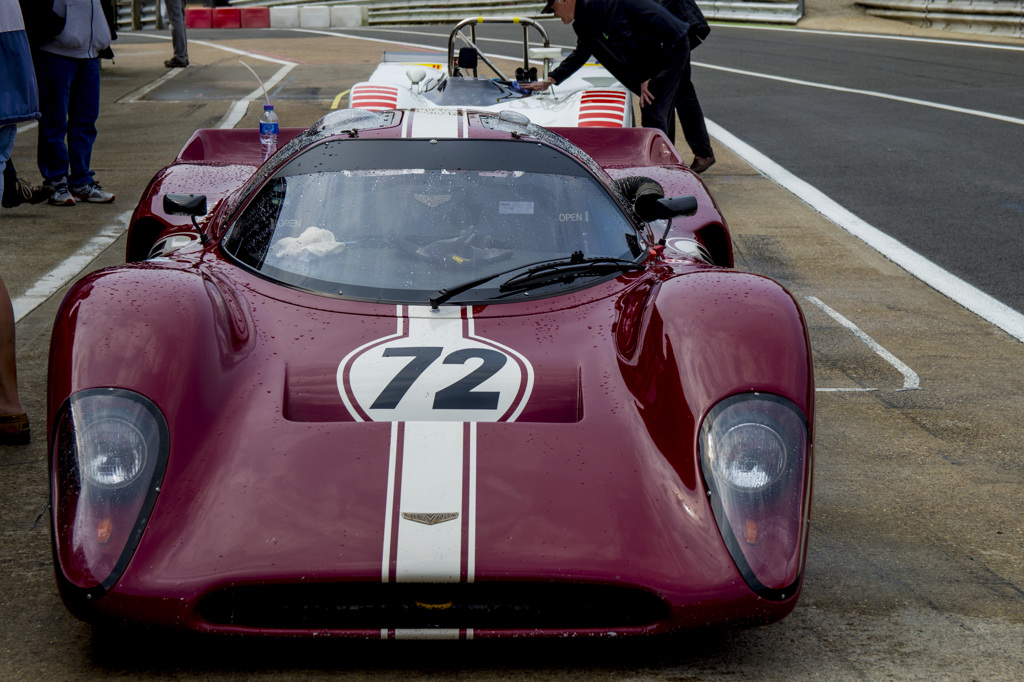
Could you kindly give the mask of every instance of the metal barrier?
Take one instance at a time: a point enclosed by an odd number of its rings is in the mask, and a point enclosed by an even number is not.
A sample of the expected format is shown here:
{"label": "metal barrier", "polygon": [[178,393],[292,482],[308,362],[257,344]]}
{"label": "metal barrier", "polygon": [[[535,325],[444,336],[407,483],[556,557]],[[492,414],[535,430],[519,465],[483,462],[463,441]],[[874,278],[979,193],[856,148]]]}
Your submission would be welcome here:
{"label": "metal barrier", "polygon": [[[533,19],[546,18],[551,15],[540,15],[542,0],[374,0],[370,2],[365,0],[231,0],[231,6],[322,5],[363,5],[369,8],[369,25],[385,25],[427,23],[454,23],[470,16],[520,16]],[[754,22],[759,23],[794,24],[804,15],[804,0],[698,0],[698,5],[709,20]]]}
{"label": "metal barrier", "polygon": [[924,27],[939,28],[954,31],[1024,38],[1024,4],[1019,0],[857,0],[859,5],[865,7],[868,14],[883,18],[895,19]]}
{"label": "metal barrier", "polygon": [[159,0],[113,0],[117,17],[117,27],[119,31],[124,31],[150,29],[164,29],[159,10]]}

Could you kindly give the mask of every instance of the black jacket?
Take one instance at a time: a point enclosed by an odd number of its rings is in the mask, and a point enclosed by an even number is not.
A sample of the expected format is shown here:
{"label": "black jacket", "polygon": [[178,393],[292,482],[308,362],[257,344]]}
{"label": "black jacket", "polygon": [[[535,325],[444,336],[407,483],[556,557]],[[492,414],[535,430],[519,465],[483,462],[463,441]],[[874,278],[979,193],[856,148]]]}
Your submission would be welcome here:
{"label": "black jacket", "polygon": [[695,48],[705,40],[710,32],[710,27],[695,0],[656,0],[672,14],[683,21],[689,24],[690,28],[688,34],[691,49]]}
{"label": "black jacket", "polygon": [[559,84],[585,64],[591,55],[596,56],[602,65],[631,91],[639,93],[641,84],[656,75],[678,43],[689,33],[690,25],[676,17],[654,0],[577,0],[573,28],[578,38],[577,47],[549,76]]}

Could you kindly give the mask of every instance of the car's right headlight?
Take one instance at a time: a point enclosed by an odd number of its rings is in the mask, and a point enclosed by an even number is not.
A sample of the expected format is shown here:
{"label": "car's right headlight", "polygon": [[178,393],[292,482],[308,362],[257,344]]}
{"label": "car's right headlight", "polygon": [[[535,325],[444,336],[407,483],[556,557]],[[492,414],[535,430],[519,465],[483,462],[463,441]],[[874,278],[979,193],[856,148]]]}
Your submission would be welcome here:
{"label": "car's right headlight", "polygon": [[56,416],[51,444],[51,488],[56,555],[62,572],[70,584],[85,591],[85,599],[98,597],[117,581],[134,552],[155,501],[164,472],[169,445],[167,423],[154,404],[142,395],[121,388],[86,389],[71,396]]}
{"label": "car's right headlight", "polygon": [[700,433],[700,457],[706,488],[720,532],[739,571],[751,589],[766,599],[783,600],[795,595],[802,573],[810,505],[811,449],[807,418],[795,404],[779,396],[763,393],[749,393],[732,396],[718,403],[705,418]]}

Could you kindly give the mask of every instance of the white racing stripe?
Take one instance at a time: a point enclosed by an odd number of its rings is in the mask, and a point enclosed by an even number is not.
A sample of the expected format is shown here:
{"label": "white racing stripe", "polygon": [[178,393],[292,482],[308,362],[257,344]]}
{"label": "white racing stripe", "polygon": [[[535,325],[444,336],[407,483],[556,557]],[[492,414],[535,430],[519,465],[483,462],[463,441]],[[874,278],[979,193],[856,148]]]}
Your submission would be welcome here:
{"label": "white racing stripe", "polygon": [[[472,583],[475,579],[476,500],[478,421],[516,420],[532,393],[533,368],[521,354],[495,341],[477,336],[471,308],[447,306],[434,311],[425,306],[398,306],[396,332],[367,343],[347,355],[338,366],[338,386],[353,417],[360,420],[391,421],[388,475],[386,490],[381,575],[383,583]],[[472,638],[472,630],[381,630],[381,638]],[[446,403],[453,392],[460,396],[455,405]]]}
{"label": "white racing stripe", "polygon": [[[382,577],[384,582],[459,582],[464,579],[471,582],[473,577],[464,561],[464,530],[476,524],[467,522],[475,515],[475,508],[465,503],[475,498],[475,481],[469,477],[475,470],[475,462],[466,454],[475,454],[476,428],[463,421],[442,421],[424,420],[392,423],[387,507],[385,517],[385,543],[383,555]],[[460,343],[464,333],[462,309],[448,306],[431,314],[428,307],[398,307],[399,329],[406,328],[407,332],[402,338],[410,342],[445,347]],[[427,523],[414,519],[418,515],[444,515],[451,518],[443,522]],[[418,390],[425,382],[417,376],[408,393]],[[401,320],[403,313],[408,316],[404,325]]]}
{"label": "white racing stripe", "polygon": [[466,115],[465,110],[419,109],[413,114],[412,119],[410,137],[417,138],[456,138],[465,135],[466,129],[465,121]]}
{"label": "white racing stripe", "polygon": [[[406,422],[402,444],[400,507],[402,513],[397,520],[398,526],[395,578],[396,582],[460,582],[463,569],[463,483],[466,476],[464,459],[467,425],[460,422]],[[458,514],[453,520],[431,525],[408,519],[402,515],[425,514]]]}

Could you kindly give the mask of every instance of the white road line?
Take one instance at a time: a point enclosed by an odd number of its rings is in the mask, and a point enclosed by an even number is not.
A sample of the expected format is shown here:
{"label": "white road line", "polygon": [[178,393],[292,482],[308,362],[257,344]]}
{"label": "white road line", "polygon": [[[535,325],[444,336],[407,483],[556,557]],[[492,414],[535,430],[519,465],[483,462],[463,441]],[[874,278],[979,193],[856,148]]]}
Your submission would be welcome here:
{"label": "white road line", "polygon": [[182,68],[172,68],[162,76],[116,100],[116,103],[135,103],[141,99],[150,92],[162,85],[169,80],[173,78],[179,73],[185,69]]}
{"label": "white road line", "polygon": [[[263,97],[264,90],[269,91],[285,77],[298,63],[287,60],[263,55],[217,44],[209,41],[193,40],[189,43],[209,47],[241,56],[278,64],[282,66],[262,87],[257,88],[241,99],[236,101],[218,123],[216,127],[220,129],[229,129],[237,125],[246,114],[250,103]],[[173,69],[160,78],[144,87],[130,93],[121,102],[134,102],[152,90],[179,73],[182,69]],[[170,40],[168,36],[153,35],[138,33],[133,35],[163,40]]]}
{"label": "white road line", "polygon": [[298,63],[289,60],[247,51],[207,41],[193,40],[188,41],[192,44],[201,45],[242,56],[258,59],[265,61],[282,65],[289,65],[294,66]]}
{"label": "white road line", "polygon": [[903,375],[904,379],[903,387],[897,390],[915,390],[920,388],[920,380],[917,374],[848,319],[815,297],[809,295],[806,299],[823,311],[851,332],[876,353]]}
{"label": "white road line", "polygon": [[955,46],[1016,51],[1024,51],[1024,46],[977,42],[972,41],[919,37],[834,31],[771,26],[740,26],[718,22],[710,22],[714,25],[739,29],[770,31],[783,31],[822,35],[888,40],[907,42],[916,42]]}
{"label": "white road line", "polygon": [[352,34],[312,29],[297,29],[286,29],[295,32],[360,40],[379,43],[384,43],[398,45],[423,49],[430,52],[446,54],[446,49],[428,45],[401,41],[373,38]]}
{"label": "white road line", "polygon": [[219,122],[216,127],[222,129],[228,129],[232,128],[244,118],[250,103],[264,96],[264,87],[268,92],[287,75],[297,64],[295,63],[290,63],[281,67],[263,86],[257,88],[242,99],[237,101]]}
{"label": "white road line", "polygon": [[22,295],[13,300],[15,322],[19,321],[59,290],[86,267],[124,232],[133,212],[127,211],[118,217],[116,224],[105,228],[73,254],[40,279]]}
{"label": "white road line", "polygon": [[849,88],[749,71],[718,66],[692,61],[693,65],[724,72],[827,90],[878,98],[974,116],[1006,122],[1019,125],[1024,125],[1024,119],[954,106],[879,92]]}
{"label": "white road line", "polygon": [[1013,309],[933,263],[908,247],[869,224],[805,181],[795,176],[760,152],[708,119],[707,126],[711,135],[772,181],[787,189],[843,229],[860,239],[914,276],[962,306],[998,327],[1020,341],[1024,343],[1024,316]]}
{"label": "white road line", "polygon": [[879,389],[873,388],[826,388],[816,387],[816,392],[873,392]]}
{"label": "white road line", "polygon": [[[264,55],[222,45],[207,41],[189,39],[189,44],[200,45],[242,56],[258,59],[269,62],[285,65],[294,65],[297,63],[285,59]],[[133,32],[131,37],[138,37],[169,41],[172,39],[168,36],[151,34],[143,32]]]}

